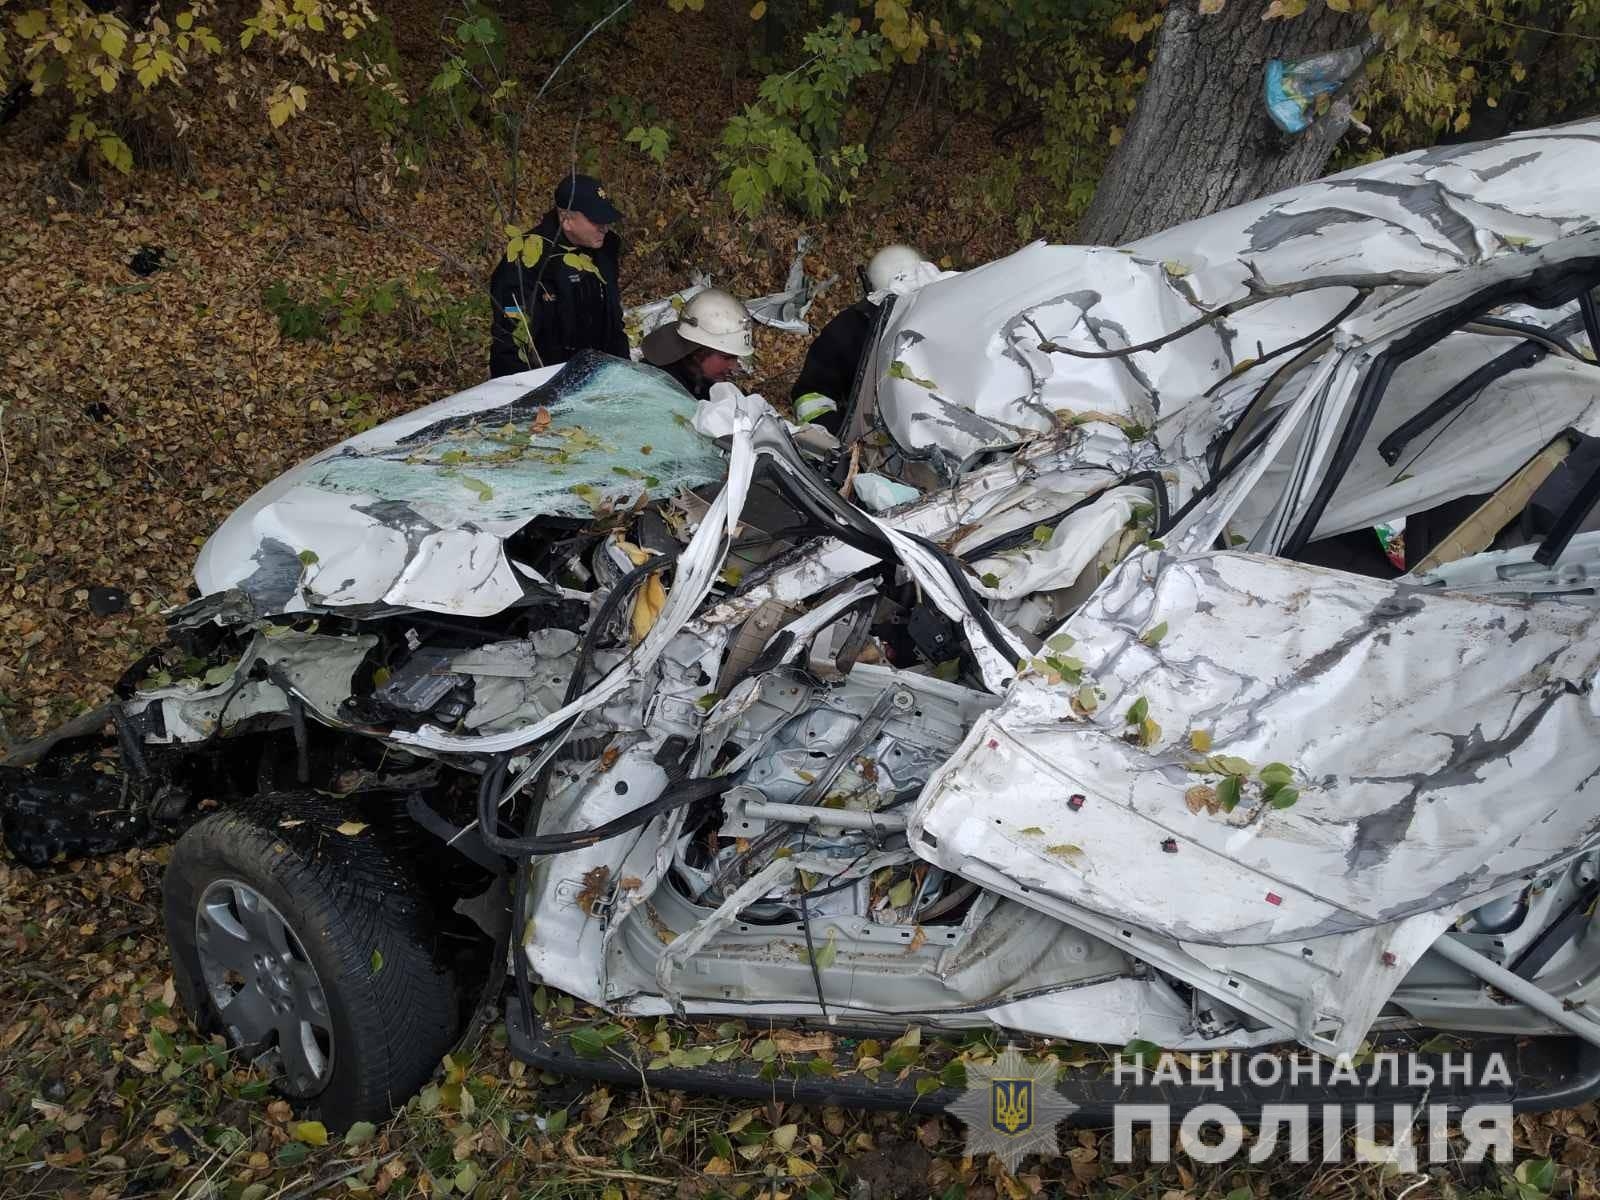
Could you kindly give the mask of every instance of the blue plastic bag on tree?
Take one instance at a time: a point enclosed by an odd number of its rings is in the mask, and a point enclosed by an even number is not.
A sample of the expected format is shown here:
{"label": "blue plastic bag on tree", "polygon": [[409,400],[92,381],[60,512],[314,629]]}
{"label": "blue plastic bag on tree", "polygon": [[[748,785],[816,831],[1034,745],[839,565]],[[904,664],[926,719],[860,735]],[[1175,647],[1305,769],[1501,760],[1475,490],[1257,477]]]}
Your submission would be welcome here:
{"label": "blue plastic bag on tree", "polygon": [[1279,59],[1270,59],[1266,66],[1264,91],[1267,109],[1274,123],[1286,133],[1297,134],[1307,128],[1313,120],[1316,98],[1335,92],[1362,67],[1366,57],[1364,47],[1356,46],[1289,62]]}

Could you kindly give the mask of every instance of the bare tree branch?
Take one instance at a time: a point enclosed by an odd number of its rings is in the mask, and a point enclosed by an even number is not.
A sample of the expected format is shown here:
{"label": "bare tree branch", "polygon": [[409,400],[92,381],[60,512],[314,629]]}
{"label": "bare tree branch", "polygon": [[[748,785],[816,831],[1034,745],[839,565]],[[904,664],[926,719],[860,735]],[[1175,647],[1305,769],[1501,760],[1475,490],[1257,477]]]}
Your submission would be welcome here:
{"label": "bare tree branch", "polygon": [[1393,272],[1334,275],[1280,284],[1265,283],[1253,264],[1247,264],[1251,275],[1245,282],[1248,295],[1223,304],[1174,331],[1155,339],[1123,348],[1099,350],[1076,349],[1050,340],[1040,342],[1040,350],[1085,359],[1112,359],[1157,349],[1182,338],[1209,324],[1266,301],[1329,288],[1351,288],[1367,292],[1386,286],[1420,288],[1437,281],[1443,275],[1412,272]]}

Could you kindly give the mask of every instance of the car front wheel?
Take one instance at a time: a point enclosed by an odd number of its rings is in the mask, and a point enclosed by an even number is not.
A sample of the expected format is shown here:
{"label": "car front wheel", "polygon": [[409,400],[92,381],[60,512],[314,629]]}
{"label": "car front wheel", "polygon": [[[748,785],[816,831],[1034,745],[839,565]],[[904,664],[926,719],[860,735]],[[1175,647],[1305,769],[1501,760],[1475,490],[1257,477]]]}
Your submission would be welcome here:
{"label": "car front wheel", "polygon": [[163,883],[165,923],[181,1002],[203,1029],[216,1030],[273,1073],[279,1089],[337,1130],[359,1120],[381,1121],[425,1083],[457,1034],[457,1008],[451,972],[440,963],[434,922],[406,856],[380,826],[351,821],[347,811],[316,795],[280,792],[220,811],[193,825],[174,846]]}

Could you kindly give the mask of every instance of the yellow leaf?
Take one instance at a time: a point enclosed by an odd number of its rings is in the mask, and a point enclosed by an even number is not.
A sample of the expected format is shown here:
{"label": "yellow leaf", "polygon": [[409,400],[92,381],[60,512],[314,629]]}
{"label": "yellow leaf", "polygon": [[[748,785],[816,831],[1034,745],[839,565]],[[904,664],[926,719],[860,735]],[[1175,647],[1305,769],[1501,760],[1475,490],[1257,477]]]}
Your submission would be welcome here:
{"label": "yellow leaf", "polygon": [[325,1146],[328,1142],[328,1131],[322,1122],[314,1121],[299,1122],[295,1128],[295,1139],[311,1146]]}
{"label": "yellow leaf", "polygon": [[[294,108],[292,100],[286,97],[273,103],[269,108],[269,120],[273,127],[281,127],[288,119]],[[141,71],[141,82],[144,75]]]}
{"label": "yellow leaf", "polygon": [[753,21],[759,21],[765,16],[767,9],[767,0],[758,0],[750,10],[750,19]]}
{"label": "yellow leaf", "polygon": [[1200,0],[1198,10],[1201,15],[1213,15],[1222,11],[1225,4],[1225,0]]}
{"label": "yellow leaf", "polygon": [[100,41],[101,48],[110,58],[119,59],[127,45],[127,34],[118,26],[108,24],[103,31]]}
{"label": "yellow leaf", "polygon": [[1190,733],[1190,745],[1197,753],[1208,753],[1212,746],[1212,738],[1209,732],[1204,730],[1195,730]]}
{"label": "yellow leaf", "polygon": [[791,1155],[787,1157],[786,1164],[789,1173],[797,1178],[802,1178],[817,1174],[816,1166],[797,1156]]}
{"label": "yellow leaf", "polygon": [[133,164],[131,150],[121,138],[107,133],[99,138],[99,147],[107,162],[120,172],[125,174],[129,172]]}
{"label": "yellow leaf", "polygon": [[35,9],[16,17],[14,21],[14,27],[19,35],[24,38],[33,38],[43,33],[47,26],[48,17],[44,10]]}
{"label": "yellow leaf", "polygon": [[356,836],[367,828],[367,824],[353,821],[345,821],[337,827],[336,832],[346,836]]}
{"label": "yellow leaf", "polygon": [[179,29],[184,30],[188,30],[192,28],[194,21],[194,15],[192,11],[178,13],[176,20]]}

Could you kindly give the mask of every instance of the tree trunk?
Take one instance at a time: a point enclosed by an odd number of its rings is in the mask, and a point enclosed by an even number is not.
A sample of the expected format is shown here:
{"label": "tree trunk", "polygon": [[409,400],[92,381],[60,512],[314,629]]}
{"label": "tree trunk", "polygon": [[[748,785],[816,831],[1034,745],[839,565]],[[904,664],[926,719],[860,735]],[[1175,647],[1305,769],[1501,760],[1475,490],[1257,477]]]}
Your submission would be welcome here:
{"label": "tree trunk", "polygon": [[1156,40],[1155,57],[1132,120],[1111,159],[1077,232],[1080,243],[1116,245],[1312,178],[1319,173],[1348,124],[1349,108],[1342,100],[1300,135],[1283,135],[1268,117],[1263,97],[1264,65],[1272,58],[1292,60],[1361,43],[1366,34],[1364,14],[1335,12],[1317,1],[1296,18],[1262,21],[1267,0],[1230,0],[1219,14],[1200,15],[1195,0],[1172,0]]}

